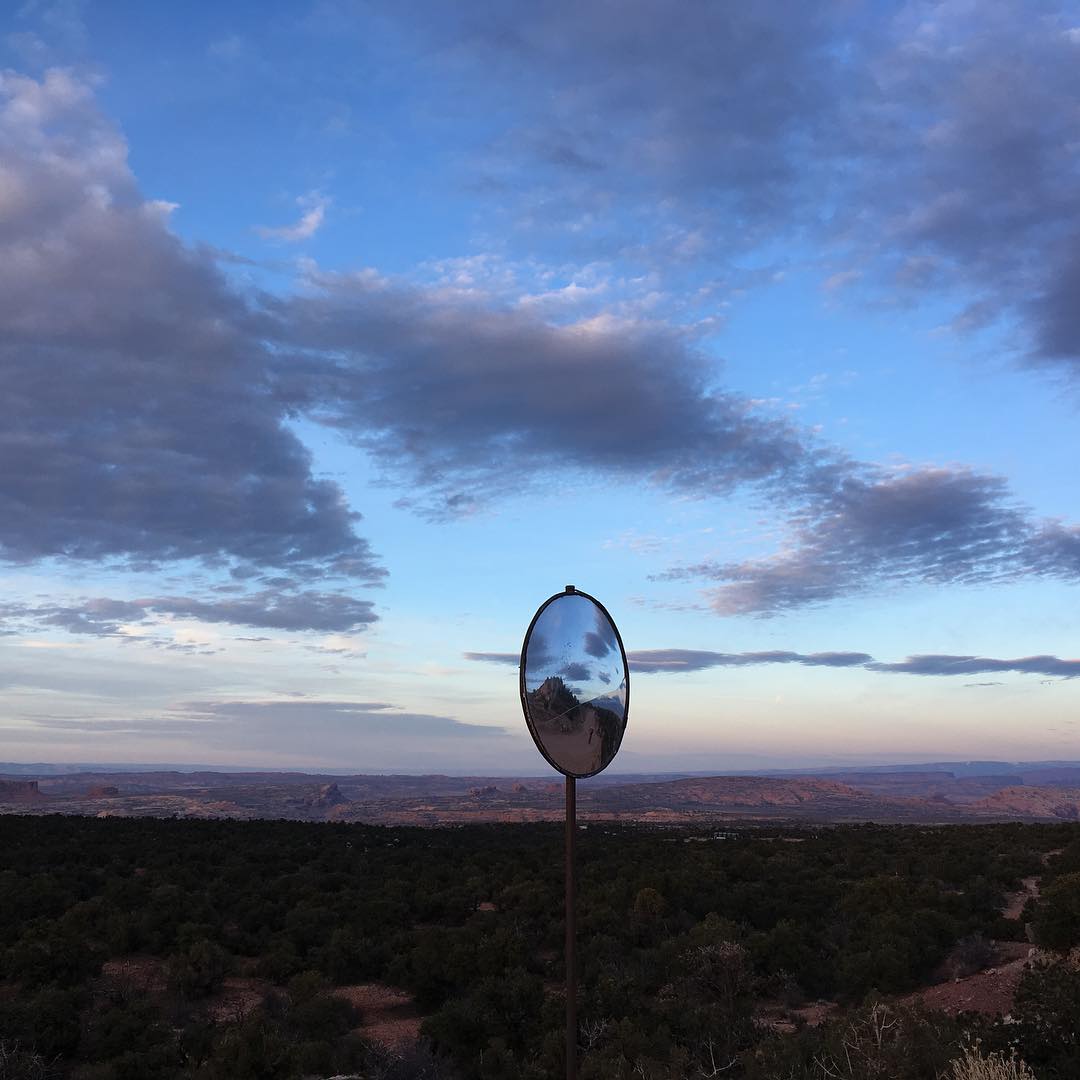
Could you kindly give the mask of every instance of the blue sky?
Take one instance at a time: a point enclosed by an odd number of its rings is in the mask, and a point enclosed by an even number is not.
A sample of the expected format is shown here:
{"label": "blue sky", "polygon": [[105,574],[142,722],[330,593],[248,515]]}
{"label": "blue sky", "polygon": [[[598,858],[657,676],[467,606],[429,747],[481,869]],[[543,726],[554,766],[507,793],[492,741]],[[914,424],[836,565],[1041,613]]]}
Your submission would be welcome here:
{"label": "blue sky", "polygon": [[99,0],[27,0],[0,14],[0,364],[8,422],[0,439],[0,760],[193,762],[382,771],[543,772],[518,707],[514,657],[535,607],[571,581],[601,599],[619,624],[634,670],[630,721],[616,770],[717,769],[961,758],[1078,759],[1080,520],[1075,473],[1080,376],[1080,7],[1034,3],[616,4],[266,2],[178,7]]}

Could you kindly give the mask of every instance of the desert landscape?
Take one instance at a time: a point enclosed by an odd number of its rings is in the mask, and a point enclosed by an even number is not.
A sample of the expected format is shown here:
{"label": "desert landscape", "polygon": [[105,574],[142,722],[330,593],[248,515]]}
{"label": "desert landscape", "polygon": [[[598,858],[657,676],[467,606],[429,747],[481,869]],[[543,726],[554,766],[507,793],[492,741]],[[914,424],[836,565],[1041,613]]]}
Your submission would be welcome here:
{"label": "desert landscape", "polygon": [[[288,772],[67,770],[58,766],[0,766],[0,812],[26,814],[68,814],[239,819],[277,819],[436,826],[468,823],[554,821],[563,816],[563,785],[558,775],[513,777],[422,775],[334,775]],[[683,824],[714,821],[931,823],[1023,821],[1075,821],[1080,819],[1080,765],[1073,763],[1018,764],[985,762],[795,775],[676,776],[609,774],[579,782],[578,819]]]}

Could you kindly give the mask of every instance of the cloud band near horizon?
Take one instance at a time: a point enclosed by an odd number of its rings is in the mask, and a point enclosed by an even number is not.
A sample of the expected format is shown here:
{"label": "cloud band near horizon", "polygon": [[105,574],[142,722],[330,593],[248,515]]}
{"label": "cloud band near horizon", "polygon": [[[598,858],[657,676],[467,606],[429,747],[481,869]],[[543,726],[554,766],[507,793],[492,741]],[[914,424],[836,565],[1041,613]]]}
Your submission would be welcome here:
{"label": "cloud band near horizon", "polygon": [[[636,674],[687,673],[717,667],[742,667],[772,664],[798,664],[811,667],[856,668],[882,673],[942,676],[1011,672],[1066,678],[1080,677],[1080,659],[1065,659],[1048,655],[1001,659],[972,656],[933,654],[912,655],[900,662],[877,661],[869,654],[858,652],[828,652],[805,654],[787,651],[768,651],[733,653],[679,649],[633,650],[627,654],[630,670]],[[464,659],[518,667],[520,657],[515,653],[483,652],[465,652]]]}

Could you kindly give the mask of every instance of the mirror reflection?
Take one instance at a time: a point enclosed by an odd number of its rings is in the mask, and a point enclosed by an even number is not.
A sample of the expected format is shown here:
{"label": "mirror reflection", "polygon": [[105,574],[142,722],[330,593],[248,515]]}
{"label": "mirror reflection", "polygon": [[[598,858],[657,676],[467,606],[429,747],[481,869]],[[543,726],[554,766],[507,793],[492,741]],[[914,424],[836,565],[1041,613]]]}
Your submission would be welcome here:
{"label": "mirror reflection", "polygon": [[555,598],[541,611],[526,642],[524,661],[524,700],[529,727],[542,751],[558,769],[572,776],[589,776],[604,769],[617,752],[625,729],[627,713],[627,673],[615,628],[604,611],[589,596],[568,592]]}

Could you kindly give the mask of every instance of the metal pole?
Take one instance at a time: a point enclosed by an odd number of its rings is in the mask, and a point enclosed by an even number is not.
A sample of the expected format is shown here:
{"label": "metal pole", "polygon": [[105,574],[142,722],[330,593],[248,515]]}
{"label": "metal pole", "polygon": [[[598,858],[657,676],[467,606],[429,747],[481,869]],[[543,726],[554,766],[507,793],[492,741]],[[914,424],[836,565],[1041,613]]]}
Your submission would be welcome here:
{"label": "metal pole", "polygon": [[566,973],[566,1080],[576,1080],[577,1024],[576,993],[576,904],[574,842],[576,827],[576,778],[568,775],[565,782],[566,802],[566,831],[565,838],[566,860],[565,968]]}

